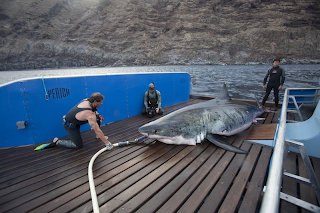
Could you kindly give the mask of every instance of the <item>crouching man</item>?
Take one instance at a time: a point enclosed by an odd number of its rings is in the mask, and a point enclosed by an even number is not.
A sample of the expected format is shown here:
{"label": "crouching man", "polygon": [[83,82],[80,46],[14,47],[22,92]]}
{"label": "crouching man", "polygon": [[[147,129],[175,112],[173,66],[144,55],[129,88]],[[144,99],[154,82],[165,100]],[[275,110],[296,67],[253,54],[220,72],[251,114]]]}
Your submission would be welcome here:
{"label": "crouching man", "polygon": [[150,83],[149,86],[149,90],[145,92],[144,99],[144,107],[142,110],[142,114],[148,114],[146,115],[150,118],[155,116],[156,114],[161,115],[162,115],[164,111],[163,110],[161,107],[161,93],[157,90],[155,90],[155,86],[154,83]]}

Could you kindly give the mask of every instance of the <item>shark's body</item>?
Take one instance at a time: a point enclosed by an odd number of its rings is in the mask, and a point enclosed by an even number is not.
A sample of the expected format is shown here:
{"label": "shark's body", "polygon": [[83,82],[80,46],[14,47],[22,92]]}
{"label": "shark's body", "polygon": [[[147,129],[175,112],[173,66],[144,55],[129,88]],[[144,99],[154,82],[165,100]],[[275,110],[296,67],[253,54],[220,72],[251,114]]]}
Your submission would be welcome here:
{"label": "shark's body", "polygon": [[214,144],[227,150],[239,153],[246,153],[246,152],[228,143],[222,136],[230,136],[241,132],[248,128],[255,120],[255,118],[261,115],[264,111],[264,110],[245,103],[232,101],[230,98],[225,83],[221,90],[218,98],[209,101],[203,102],[182,108],[154,121],[146,124],[139,128],[140,133],[149,137],[168,144],[180,144],[195,145],[201,142],[206,138]]}

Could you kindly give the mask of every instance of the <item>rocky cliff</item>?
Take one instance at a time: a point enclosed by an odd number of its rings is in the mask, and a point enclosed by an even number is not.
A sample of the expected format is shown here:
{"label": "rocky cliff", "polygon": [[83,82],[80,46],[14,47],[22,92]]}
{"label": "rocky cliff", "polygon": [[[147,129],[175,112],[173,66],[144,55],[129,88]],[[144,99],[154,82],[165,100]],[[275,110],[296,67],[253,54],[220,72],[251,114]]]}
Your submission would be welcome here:
{"label": "rocky cliff", "polygon": [[1,0],[0,11],[0,70],[13,70],[70,67],[101,66],[146,65],[189,64],[236,64],[269,63],[275,57],[281,57],[284,63],[320,63],[320,5],[319,0]]}

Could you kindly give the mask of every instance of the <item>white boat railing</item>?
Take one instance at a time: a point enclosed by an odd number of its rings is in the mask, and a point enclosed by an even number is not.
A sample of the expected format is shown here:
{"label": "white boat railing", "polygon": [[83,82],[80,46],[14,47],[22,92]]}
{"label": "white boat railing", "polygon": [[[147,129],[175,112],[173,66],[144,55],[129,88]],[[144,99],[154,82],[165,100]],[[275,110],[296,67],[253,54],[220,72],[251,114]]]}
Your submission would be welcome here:
{"label": "white boat railing", "polygon": [[276,143],[273,154],[272,162],[267,181],[265,194],[264,192],[262,205],[260,211],[263,213],[273,213],[278,212],[279,208],[280,200],[280,193],[282,180],[283,170],[283,166],[285,147],[285,136],[287,113],[286,114],[287,109],[288,99],[288,89],[285,92],[281,110],[280,122],[277,136]]}
{"label": "white boat railing", "polygon": [[[280,199],[285,199],[283,195],[285,195],[281,190],[283,176],[290,176],[284,170],[284,161],[287,156],[289,146],[294,146],[298,148],[306,166],[310,176],[310,181],[308,180],[310,184],[315,188],[317,198],[319,203],[320,197],[320,189],[319,184],[316,178],[313,170],[308,156],[305,151],[303,143],[285,139],[287,116],[287,109],[290,89],[286,89],[284,96],[280,117],[279,127],[276,139],[276,143],[274,149],[273,155],[271,161],[272,161],[266,185],[262,203],[260,210],[261,213],[274,213],[279,212]],[[307,209],[313,212],[320,212],[320,208],[304,201],[299,204],[300,200],[296,198],[290,196],[290,198],[294,204]],[[294,178],[301,181],[301,177],[297,176]]]}

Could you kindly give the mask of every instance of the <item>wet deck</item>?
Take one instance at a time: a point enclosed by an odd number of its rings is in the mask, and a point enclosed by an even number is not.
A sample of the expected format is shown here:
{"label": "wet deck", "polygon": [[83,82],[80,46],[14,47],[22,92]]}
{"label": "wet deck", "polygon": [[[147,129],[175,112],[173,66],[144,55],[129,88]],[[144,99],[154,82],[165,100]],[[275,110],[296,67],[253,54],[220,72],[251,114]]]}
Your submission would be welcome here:
{"label": "wet deck", "polygon": [[[262,190],[266,180],[269,163],[273,148],[263,145],[247,142],[246,138],[255,138],[258,132],[263,131],[263,124],[251,128],[238,135],[229,138],[229,142],[248,151],[249,155],[237,154],[223,150],[208,142],[196,146],[168,145],[147,138],[141,143],[111,150],[103,153],[97,158],[93,167],[97,193],[101,212],[247,212],[258,212],[261,202]],[[35,145],[0,150],[0,212],[92,212],[91,200],[87,172],[89,162],[92,156],[103,147],[103,143],[97,140],[93,131],[82,132],[84,143],[83,149],[75,150],[59,147],[34,152]],[[138,115],[133,117],[103,126],[102,129],[112,142],[131,140],[141,136],[137,131],[138,127],[151,120],[143,116]],[[282,191],[317,205],[314,192],[305,186],[285,180]],[[306,177],[301,158],[296,154],[290,153],[286,162],[286,170],[295,174]],[[204,100],[197,98],[192,98],[188,101],[164,108],[166,113]],[[278,122],[279,113],[264,113],[265,121],[259,122],[268,126]],[[299,208],[282,201],[280,212],[302,212]],[[320,159],[311,158],[318,179],[320,179]],[[270,137],[272,132],[263,137]],[[305,114],[308,118],[311,114]]]}

